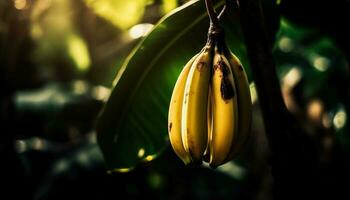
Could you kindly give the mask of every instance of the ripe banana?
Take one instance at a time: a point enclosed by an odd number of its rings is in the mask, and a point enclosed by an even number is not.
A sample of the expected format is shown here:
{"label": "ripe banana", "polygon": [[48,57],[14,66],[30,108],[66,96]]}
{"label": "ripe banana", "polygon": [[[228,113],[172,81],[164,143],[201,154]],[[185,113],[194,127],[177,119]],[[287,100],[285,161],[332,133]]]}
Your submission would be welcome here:
{"label": "ripe banana", "polygon": [[241,150],[244,145],[247,141],[249,137],[250,133],[251,121],[252,108],[251,101],[250,91],[248,79],[245,71],[239,59],[228,49],[226,49],[225,54],[228,59],[234,78],[236,86],[237,91],[238,111],[238,131],[234,140],[233,144],[234,148],[227,157],[226,161],[233,159]]}
{"label": "ripe banana", "polygon": [[197,58],[198,54],[190,59],[182,70],[175,84],[172,95],[169,108],[168,119],[168,130],[170,142],[175,152],[182,161],[187,165],[191,163],[191,158],[189,154],[185,150],[182,141],[181,127],[182,111],[183,100],[185,87],[187,78],[191,67],[195,59]]}
{"label": "ripe banana", "polygon": [[183,105],[182,110],[182,139],[184,146],[185,151],[189,153],[192,159],[196,163],[202,163],[202,157],[207,145],[207,133],[208,135],[207,126],[207,110],[208,98],[209,84],[211,72],[212,52],[213,50],[212,45],[208,45],[205,46],[192,65],[189,73],[187,79],[185,89]]}
{"label": "ripe banana", "polygon": [[212,99],[211,91],[211,87],[209,87],[208,99],[207,110],[207,127],[208,129],[207,146],[204,153],[203,157],[203,161],[208,162],[209,164],[210,158],[210,145],[211,136],[212,122],[212,103],[211,97]]}
{"label": "ripe banana", "polygon": [[224,38],[210,37],[207,44],[200,53],[193,57],[184,67],[176,83],[173,91],[169,108],[168,125],[170,142],[175,152],[182,160],[187,165],[193,163],[207,162],[214,168],[231,160],[239,154],[246,142],[250,134],[251,118],[252,113],[250,92],[247,76],[239,60],[227,47],[223,39]]}
{"label": "ripe banana", "polygon": [[212,95],[212,127],[210,135],[210,144],[209,142],[210,150],[210,159],[209,164],[214,168],[224,163],[233,148],[233,142],[238,129],[238,113],[237,96],[236,87],[232,70],[228,61],[223,53],[219,52],[216,47],[214,58],[213,75],[211,83]]}

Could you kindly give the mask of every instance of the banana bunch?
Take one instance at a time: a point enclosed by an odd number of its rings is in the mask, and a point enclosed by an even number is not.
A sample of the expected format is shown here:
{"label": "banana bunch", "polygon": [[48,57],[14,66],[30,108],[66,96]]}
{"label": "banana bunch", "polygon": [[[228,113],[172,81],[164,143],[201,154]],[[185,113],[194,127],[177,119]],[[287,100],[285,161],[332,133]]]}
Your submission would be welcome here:
{"label": "banana bunch", "polygon": [[186,165],[193,164],[201,164],[203,159],[214,168],[231,160],[237,156],[247,140],[250,132],[251,114],[251,100],[248,80],[243,67],[238,58],[229,50],[224,42],[208,42],[201,51],[187,62],[180,74],[174,87],[169,108],[168,125],[169,138],[172,146],[175,152]]}

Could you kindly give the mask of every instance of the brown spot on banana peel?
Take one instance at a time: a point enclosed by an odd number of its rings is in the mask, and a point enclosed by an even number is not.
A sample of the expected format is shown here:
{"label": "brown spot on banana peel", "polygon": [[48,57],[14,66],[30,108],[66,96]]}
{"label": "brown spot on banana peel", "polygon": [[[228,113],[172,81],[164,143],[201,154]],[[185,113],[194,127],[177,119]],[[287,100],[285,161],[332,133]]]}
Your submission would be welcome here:
{"label": "brown spot on banana peel", "polygon": [[226,57],[227,58],[232,62],[233,62],[233,67],[239,67],[237,68],[241,71],[243,71],[243,67],[241,63],[234,53],[230,51],[226,45],[225,45],[223,49],[224,53],[224,54]]}
{"label": "brown spot on banana peel", "polygon": [[203,69],[204,68],[206,67],[206,63],[204,62],[199,62],[196,67],[199,72],[201,72]]}
{"label": "brown spot on banana peel", "polygon": [[[188,145],[188,152],[193,160],[194,156],[194,154],[191,148],[192,145],[193,147],[193,141],[189,139],[187,139]],[[187,129],[187,133],[188,135],[188,131]]]}
{"label": "brown spot on banana peel", "polygon": [[228,67],[224,61],[222,60],[221,60],[217,63],[219,64],[214,65],[214,69],[217,70],[221,70],[222,74],[221,83],[220,88],[221,96],[225,102],[231,99],[235,96],[235,92],[233,86],[230,81],[229,79],[230,71]]}
{"label": "brown spot on banana peel", "polygon": [[220,90],[222,98],[226,101],[232,99],[235,95],[235,93],[232,85],[227,77],[223,77],[221,81],[221,85]]}
{"label": "brown spot on banana peel", "polygon": [[184,100],[184,104],[188,103],[187,102],[187,97],[189,94],[187,91],[185,94]]}
{"label": "brown spot on banana peel", "polygon": [[169,125],[168,129],[169,127],[169,133],[171,133],[172,126],[172,122],[170,122]]}
{"label": "brown spot on banana peel", "polygon": [[243,71],[243,67],[239,60],[238,59],[233,53],[229,52],[229,50],[226,51],[229,53],[226,53],[227,58],[229,58],[232,62],[233,60],[233,67],[239,67],[237,68],[241,71]]}
{"label": "brown spot on banana peel", "polygon": [[[197,160],[193,151],[191,147],[195,146],[194,145],[194,141],[190,139],[187,140],[188,144],[188,152],[191,158],[191,162],[195,165],[199,165],[202,164],[202,160],[201,159]],[[187,133],[188,135],[189,131],[187,128]]]}

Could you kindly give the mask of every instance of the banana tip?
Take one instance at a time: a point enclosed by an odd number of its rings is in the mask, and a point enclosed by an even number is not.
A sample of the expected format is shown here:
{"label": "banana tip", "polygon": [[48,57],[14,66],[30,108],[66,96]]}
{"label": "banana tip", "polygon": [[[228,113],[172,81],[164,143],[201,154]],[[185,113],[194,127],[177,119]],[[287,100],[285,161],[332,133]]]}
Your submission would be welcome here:
{"label": "banana tip", "polygon": [[195,168],[201,165],[202,165],[202,160],[198,161],[193,161],[189,163],[186,163],[186,166],[190,168]]}
{"label": "banana tip", "polygon": [[218,166],[219,165],[210,164],[209,165],[212,169],[216,169]]}

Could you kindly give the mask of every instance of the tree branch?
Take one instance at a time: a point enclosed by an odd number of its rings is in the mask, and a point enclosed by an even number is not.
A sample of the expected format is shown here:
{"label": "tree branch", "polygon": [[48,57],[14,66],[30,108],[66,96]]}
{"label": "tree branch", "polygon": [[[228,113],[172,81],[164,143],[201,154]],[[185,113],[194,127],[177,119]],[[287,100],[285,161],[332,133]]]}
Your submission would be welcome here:
{"label": "tree branch", "polygon": [[269,39],[264,21],[264,17],[261,5],[260,0],[238,0],[241,20],[241,24],[249,59],[253,77],[256,87],[262,113],[271,154],[271,168],[274,179],[274,195],[275,199],[291,199],[306,192],[312,193],[307,186],[314,181],[314,177],[318,175],[315,171],[318,162],[315,147],[297,123],[295,119],[288,111],[284,103],[278,78],[275,70],[275,66],[272,54],[272,43]]}
{"label": "tree branch", "polygon": [[259,0],[240,0],[239,3],[240,7],[241,23],[251,68],[257,91],[262,111],[266,129],[271,147],[275,149],[276,144],[279,140],[281,133],[282,135],[280,128],[276,122],[280,122],[284,123],[287,119],[288,113],[283,100],[278,78],[275,70],[275,66],[272,55],[272,43],[268,39],[267,32],[265,29],[264,18]]}

